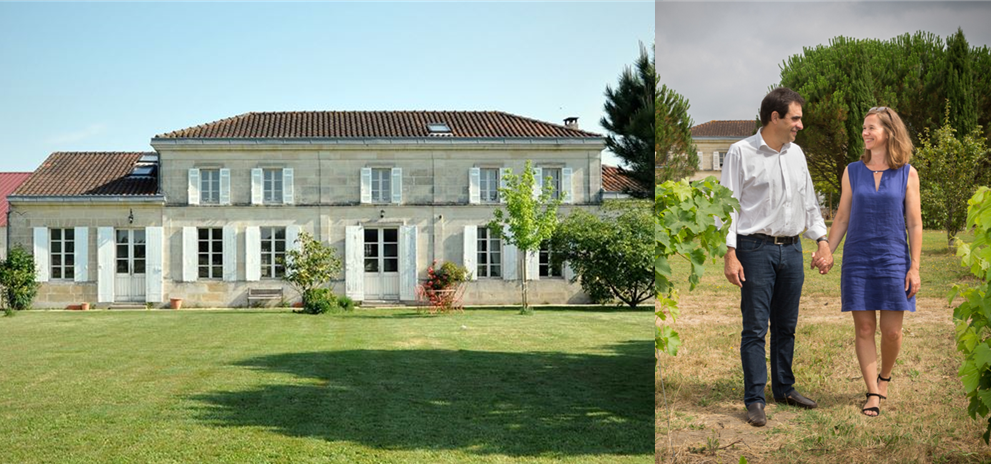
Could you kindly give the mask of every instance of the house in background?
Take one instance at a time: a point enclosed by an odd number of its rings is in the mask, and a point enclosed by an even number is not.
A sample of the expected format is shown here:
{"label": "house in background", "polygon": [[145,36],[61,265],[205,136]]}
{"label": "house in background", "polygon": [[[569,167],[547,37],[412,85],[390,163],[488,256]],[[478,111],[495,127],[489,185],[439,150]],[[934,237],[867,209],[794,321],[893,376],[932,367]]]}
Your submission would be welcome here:
{"label": "house in background", "polygon": [[692,127],[691,132],[698,151],[697,153],[699,161],[698,170],[689,180],[701,180],[711,175],[720,180],[722,165],[726,153],[731,145],[736,142],[753,135],[757,132],[758,124],[753,120],[715,120]]}
{"label": "house in background", "polygon": [[20,186],[32,173],[20,172],[0,172],[0,259],[6,258],[8,239],[8,232],[7,234],[9,208],[7,196]]}
{"label": "house in background", "polygon": [[637,182],[624,174],[621,168],[607,165],[602,165],[602,200],[621,199],[630,199],[629,191],[642,191],[643,189]]}
{"label": "house in background", "polygon": [[501,112],[405,111],[249,113],[159,135],[150,140],[155,152],[54,152],[10,197],[10,241],[34,250],[41,286],[35,305],[46,308],[91,301],[101,305],[125,302],[158,304],[177,297],[194,306],[246,306],[249,289],[283,289],[288,301],[297,297],[280,278],[285,273],[279,261],[303,231],[334,247],[345,263],[344,278],[332,284],[335,292],[363,302],[404,302],[416,299],[415,288],[433,261],[451,261],[465,266],[474,274],[464,297],[465,304],[513,304],[519,297],[520,260],[527,259],[532,302],[588,302],[579,285],[568,283],[569,267],[552,267],[545,252],[524,255],[484,228],[500,205],[497,189],[506,171],[520,172],[529,159],[542,182],[550,182],[564,201],[559,213],[565,217],[572,208],[597,208],[603,195],[602,136],[578,129],[575,119],[558,125]]}

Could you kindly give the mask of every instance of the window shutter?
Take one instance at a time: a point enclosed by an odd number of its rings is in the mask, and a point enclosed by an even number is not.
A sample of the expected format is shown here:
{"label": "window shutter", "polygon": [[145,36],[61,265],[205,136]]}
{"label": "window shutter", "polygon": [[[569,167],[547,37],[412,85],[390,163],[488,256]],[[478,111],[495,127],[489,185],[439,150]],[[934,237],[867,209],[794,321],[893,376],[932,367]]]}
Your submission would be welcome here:
{"label": "window shutter", "polygon": [[115,266],[115,251],[114,228],[110,227],[99,227],[97,231],[97,242],[98,274],[97,278],[98,302],[115,302],[114,282]]}
{"label": "window shutter", "polygon": [[713,164],[713,170],[721,170],[721,168],[719,160],[719,153],[718,151],[714,151],[712,160]]}
{"label": "window shutter", "polygon": [[158,303],[163,301],[163,260],[164,238],[162,227],[153,226],[145,228],[146,240],[146,255],[147,259],[146,280],[146,301],[151,302]]}
{"label": "window shutter", "polygon": [[573,269],[568,262],[565,261],[563,264],[563,277],[570,283],[575,277],[575,273]]}
{"label": "window shutter", "polygon": [[299,225],[290,225],[286,227],[286,250],[300,250],[302,245],[298,242],[301,229]]}
{"label": "window shutter", "polygon": [[88,274],[88,227],[76,227],[74,230],[74,281],[79,282],[85,282],[89,281]]}
{"label": "window shutter", "polygon": [[36,280],[39,282],[45,282],[49,281],[50,275],[50,255],[49,230],[45,227],[35,227],[33,230],[33,249],[36,272]]}
{"label": "window shutter", "polygon": [[469,204],[477,204],[481,203],[480,192],[480,168],[474,167],[469,169]]}
{"label": "window shutter", "polygon": [[251,203],[254,205],[259,205],[263,204],[263,170],[260,168],[253,168],[251,171]]}
{"label": "window shutter", "polygon": [[703,159],[704,152],[700,151],[697,152],[698,162],[698,170],[704,170],[704,166]]}
{"label": "window shutter", "polygon": [[402,168],[394,167],[391,171],[391,202],[394,204],[402,204]]}
{"label": "window shutter", "polygon": [[574,204],[573,187],[573,177],[572,168],[564,167],[561,171],[561,194],[564,204]]}
{"label": "window shutter", "polygon": [[237,280],[236,249],[236,227],[233,225],[225,225],[223,228],[223,281],[233,282]]}
{"label": "window shutter", "polygon": [[261,276],[260,257],[261,252],[260,235],[260,227],[256,226],[248,226],[245,230],[245,263],[246,281],[259,281]]}
{"label": "window shutter", "polygon": [[508,281],[517,280],[519,275],[518,270],[519,265],[518,256],[518,248],[514,245],[508,243],[507,238],[511,237],[512,233],[508,227],[505,227],[503,231],[502,247],[503,255],[503,279]]}
{"label": "window shutter", "polygon": [[534,168],[534,177],[533,196],[536,200],[541,194],[543,189],[543,184],[544,180],[543,177],[542,168],[536,167],[538,168]]}
{"label": "window shutter", "polygon": [[224,168],[220,170],[220,194],[219,203],[222,205],[231,205],[231,188],[230,169]]}
{"label": "window shutter", "polygon": [[282,172],[283,176],[283,203],[289,205],[294,204],[294,172],[293,168],[284,168]]}
{"label": "window shutter", "polygon": [[[507,188],[507,183],[504,177],[511,172],[508,168],[499,168],[499,187],[502,189]],[[499,197],[500,203],[505,203],[505,199],[502,193],[500,191]]]}
{"label": "window shutter", "polygon": [[527,280],[539,280],[539,251],[530,251],[526,253],[525,258],[523,258],[527,260]]}
{"label": "window shutter", "polygon": [[402,226],[400,229],[400,240],[399,247],[400,261],[399,265],[400,275],[400,299],[403,301],[412,301],[416,300],[416,290],[418,273],[417,264],[417,230],[416,226]]}
{"label": "window shutter", "polygon": [[196,227],[182,227],[183,244],[182,253],[182,281],[187,282],[195,282],[198,277],[198,239]]}
{"label": "window shutter", "polygon": [[371,168],[361,168],[360,175],[360,203],[366,204],[371,202]]}
{"label": "window shutter", "polygon": [[471,280],[477,280],[478,276],[477,255],[477,226],[473,225],[464,225],[463,264],[471,275]]}
{"label": "window shutter", "polygon": [[189,169],[188,174],[188,205],[200,205],[200,169]]}
{"label": "window shutter", "polygon": [[346,296],[356,301],[362,301],[364,298],[363,279],[364,267],[364,255],[363,230],[361,226],[346,226],[345,261],[345,284]]}

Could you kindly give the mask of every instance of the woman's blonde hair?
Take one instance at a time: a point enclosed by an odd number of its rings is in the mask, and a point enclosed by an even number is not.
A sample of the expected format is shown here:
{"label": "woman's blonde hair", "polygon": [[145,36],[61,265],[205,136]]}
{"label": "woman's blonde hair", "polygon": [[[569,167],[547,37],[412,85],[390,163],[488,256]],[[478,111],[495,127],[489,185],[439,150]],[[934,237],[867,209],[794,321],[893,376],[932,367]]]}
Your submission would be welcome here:
{"label": "woman's blonde hair", "polygon": [[[887,148],[886,161],[890,168],[896,170],[909,163],[912,154],[913,146],[907,130],[902,120],[893,109],[881,106],[870,109],[864,117],[876,114],[887,137],[886,148]],[[871,160],[871,151],[865,148],[864,152],[860,159],[866,164]]]}

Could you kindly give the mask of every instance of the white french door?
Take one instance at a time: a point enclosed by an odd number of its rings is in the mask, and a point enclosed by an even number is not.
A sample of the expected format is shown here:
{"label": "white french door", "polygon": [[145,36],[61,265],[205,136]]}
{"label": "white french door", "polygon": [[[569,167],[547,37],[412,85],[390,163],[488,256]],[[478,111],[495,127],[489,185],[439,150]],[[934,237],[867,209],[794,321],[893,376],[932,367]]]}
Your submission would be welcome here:
{"label": "white french door", "polygon": [[115,267],[114,288],[116,300],[120,302],[144,302],[146,294],[146,242],[145,229],[116,229],[115,234]]}
{"label": "white french door", "polygon": [[399,228],[364,228],[364,295],[366,300],[393,300],[398,301],[400,296],[399,251]]}

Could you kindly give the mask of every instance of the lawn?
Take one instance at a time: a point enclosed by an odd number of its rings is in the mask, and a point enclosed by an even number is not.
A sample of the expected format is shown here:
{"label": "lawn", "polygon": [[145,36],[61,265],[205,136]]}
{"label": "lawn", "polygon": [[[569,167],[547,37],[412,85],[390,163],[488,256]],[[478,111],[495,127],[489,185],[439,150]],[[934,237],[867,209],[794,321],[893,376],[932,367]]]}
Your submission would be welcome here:
{"label": "lawn", "polygon": [[[897,361],[887,400],[881,402],[882,416],[873,419],[859,414],[866,392],[854,352],[852,317],[840,312],[839,283],[842,249],[836,255],[837,265],[826,277],[807,269],[796,337],[795,360],[796,388],[821,404],[812,411],[774,404],[767,386],[769,424],[761,429],[747,425],[741,390],[743,377],[739,356],[740,329],[739,288],[729,285],[722,273],[722,259],[708,265],[701,287],[692,292],[683,288],[680,301],[682,316],[672,325],[681,335],[684,346],[676,357],[660,357],[666,387],[662,395],[659,377],[655,376],[657,417],[655,445],[660,461],[671,462],[672,446],[678,462],[738,462],[743,455],[752,463],[825,463],[991,462],[991,450],[980,438],[986,423],[969,419],[962,385],[956,373],[961,359],[955,348],[952,308],[944,298],[953,284],[976,282],[947,249],[945,232],[925,231],[923,240],[922,285],[915,313],[905,315],[902,351]],[[678,262],[673,272],[688,275],[685,265]],[[802,245],[807,255],[815,248],[807,239]],[[665,395],[672,413],[664,409]]]}
{"label": "lawn", "polygon": [[225,462],[456,463],[649,462],[654,453],[649,441],[655,415],[650,407],[652,353],[647,311],[538,310],[533,317],[519,316],[512,310],[472,310],[450,316],[429,316],[402,309],[360,310],[352,314],[311,316],[264,310],[91,312],[28,311],[0,320],[0,340],[4,349],[0,370],[0,462]]}

